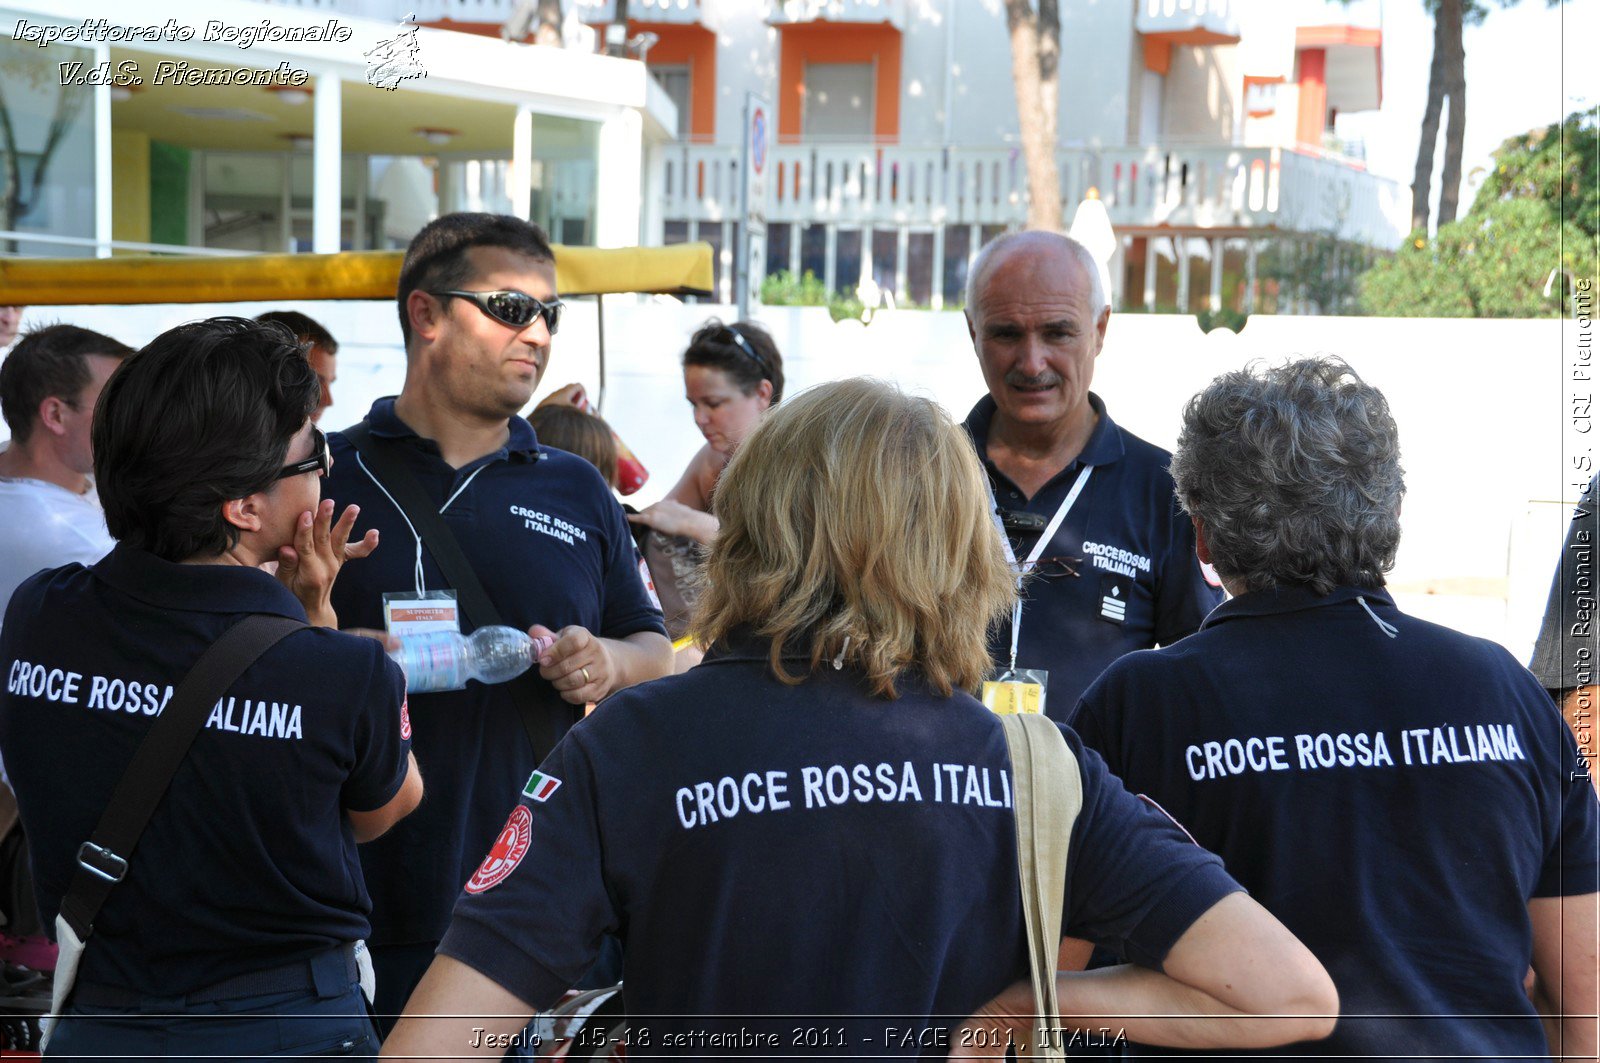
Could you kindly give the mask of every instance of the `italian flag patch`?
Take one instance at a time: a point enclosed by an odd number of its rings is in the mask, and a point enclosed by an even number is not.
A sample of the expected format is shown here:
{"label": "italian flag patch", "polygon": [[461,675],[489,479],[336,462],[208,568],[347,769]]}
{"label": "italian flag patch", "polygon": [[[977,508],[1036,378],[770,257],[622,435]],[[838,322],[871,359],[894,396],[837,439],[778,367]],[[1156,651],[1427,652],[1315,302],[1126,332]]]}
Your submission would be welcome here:
{"label": "italian flag patch", "polygon": [[524,796],[542,804],[562,785],[560,780],[536,770],[530,777],[522,792]]}

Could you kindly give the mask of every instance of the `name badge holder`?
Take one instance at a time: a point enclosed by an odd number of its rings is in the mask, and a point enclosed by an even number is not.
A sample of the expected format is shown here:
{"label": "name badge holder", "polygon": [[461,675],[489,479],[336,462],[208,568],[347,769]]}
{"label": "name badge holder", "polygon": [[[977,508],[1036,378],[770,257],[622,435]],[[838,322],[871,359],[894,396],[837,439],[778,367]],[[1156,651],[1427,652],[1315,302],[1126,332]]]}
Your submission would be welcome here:
{"label": "name badge holder", "polygon": [[390,635],[401,638],[442,631],[460,633],[460,612],[456,590],[443,589],[406,592],[384,592],[383,597],[385,631]]}
{"label": "name badge holder", "polygon": [[1042,669],[1018,669],[1017,664],[1023,609],[1022,589],[1025,578],[1033,569],[1085,487],[1094,467],[1085,465],[1067,495],[1037,539],[1027,557],[1019,563],[1009,540],[991,487],[990,491],[991,515],[999,533],[1007,561],[1017,573],[1018,598],[1013,608],[1009,666],[996,669],[991,679],[984,681],[980,694],[981,703],[998,714],[1045,713],[1048,672]]}

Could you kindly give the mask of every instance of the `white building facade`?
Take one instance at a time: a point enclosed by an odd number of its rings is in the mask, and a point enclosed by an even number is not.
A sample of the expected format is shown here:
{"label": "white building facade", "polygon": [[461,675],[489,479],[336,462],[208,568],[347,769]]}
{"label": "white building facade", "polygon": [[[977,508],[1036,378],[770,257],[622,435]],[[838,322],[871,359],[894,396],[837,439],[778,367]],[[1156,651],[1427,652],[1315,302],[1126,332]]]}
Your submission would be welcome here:
{"label": "white building facade", "polygon": [[[0,0],[0,75],[12,128],[24,193],[32,172],[48,167],[39,193],[19,194],[0,227],[0,252],[60,255],[172,246],[243,252],[402,247],[427,219],[452,209],[504,210],[540,221],[558,242],[612,246],[705,240],[718,251],[718,297],[729,300],[739,224],[741,138],[746,93],[764,96],[774,113],[764,273],[814,274],[828,291],[885,290],[898,305],[958,306],[970,261],[985,240],[1025,223],[1027,198],[1005,14],[999,0],[564,0],[564,50],[501,40],[518,0],[162,0],[132,10],[111,0],[77,0],[67,16],[55,0]],[[1380,106],[1382,32],[1373,0],[1319,10],[1308,0],[1063,0],[1057,164],[1065,218],[1091,195],[1104,202],[1118,238],[1109,273],[1119,309],[1309,310],[1272,278],[1267,260],[1309,237],[1334,239],[1352,263],[1398,246],[1408,227],[1410,190],[1366,172],[1358,149],[1332,136],[1336,116]],[[304,74],[302,85],[158,83],[159,63]],[[128,30],[169,25],[194,31],[188,39],[59,38],[42,47],[19,26],[82,29],[98,22]],[[344,40],[206,40],[210,25],[342,30]],[[80,86],[55,84],[64,63],[140,76]],[[609,36],[645,62],[596,54]],[[412,71],[391,87],[375,83],[396,69]]]}
{"label": "white building facade", "polygon": [[[960,299],[968,263],[985,240],[1025,222],[1027,186],[1020,148],[1009,39],[1002,5],[994,0],[630,0],[627,38],[645,46],[646,64],[678,106],[677,139],[651,151],[645,240],[705,240],[720,248],[724,279],[738,235],[739,166],[744,96],[751,91],[773,102],[777,128],[766,254],[767,274],[813,272],[829,289],[847,293],[866,280],[897,294],[899,305],[950,306]],[[1409,189],[1366,172],[1358,149],[1332,136],[1336,115],[1376,109],[1381,103],[1381,29],[1377,4],[1332,8],[1339,21],[1323,23],[1320,11],[1277,0],[1065,0],[1062,5],[1058,160],[1065,218],[1091,194],[1103,200],[1120,240],[1110,271],[1119,307],[1159,309],[1302,309],[1268,291],[1256,271],[1258,257],[1302,235],[1334,237],[1354,259],[1396,248],[1409,228]],[[601,35],[617,14],[618,0],[570,0]],[[457,18],[497,8],[494,0],[449,3]]]}
{"label": "white building facade", "polygon": [[670,99],[639,62],[575,50],[543,48],[417,25],[405,3],[261,3],[250,0],[167,0],[134,6],[109,0],[0,0],[0,162],[6,175],[0,220],[0,254],[105,256],[120,251],[296,252],[402,248],[426,221],[451,210],[491,210],[536,219],[560,242],[627,247],[639,243],[645,153],[651,141],[669,140],[677,120]]}

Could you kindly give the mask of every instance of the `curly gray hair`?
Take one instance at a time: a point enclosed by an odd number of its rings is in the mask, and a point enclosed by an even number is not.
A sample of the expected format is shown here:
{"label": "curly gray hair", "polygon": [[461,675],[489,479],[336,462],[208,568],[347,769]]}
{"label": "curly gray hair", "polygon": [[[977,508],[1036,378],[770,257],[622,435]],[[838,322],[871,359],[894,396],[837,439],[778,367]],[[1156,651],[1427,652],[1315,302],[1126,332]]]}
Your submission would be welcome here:
{"label": "curly gray hair", "polygon": [[1224,579],[1256,591],[1284,584],[1306,584],[1321,595],[1340,585],[1378,587],[1393,564],[1400,537],[1399,512],[1404,489],[1396,424],[1381,392],[1366,383],[1339,357],[1312,357],[1269,368],[1258,362],[1219,377],[1188,403],[1171,471],[1183,509],[1201,521],[1214,566]]}

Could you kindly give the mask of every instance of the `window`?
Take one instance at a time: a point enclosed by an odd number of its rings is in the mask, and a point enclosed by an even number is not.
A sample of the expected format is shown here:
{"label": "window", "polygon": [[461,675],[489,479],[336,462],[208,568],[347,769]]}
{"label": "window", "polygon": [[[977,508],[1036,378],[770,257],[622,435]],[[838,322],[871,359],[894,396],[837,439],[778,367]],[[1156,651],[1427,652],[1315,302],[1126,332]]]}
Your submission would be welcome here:
{"label": "window", "polygon": [[793,225],[786,223],[769,223],[767,231],[765,274],[769,277],[790,269],[790,253]]}
{"label": "window", "polygon": [[873,63],[807,63],[805,67],[805,97],[802,129],[806,137],[867,140],[873,136],[875,83]]}
{"label": "window", "polygon": [[648,69],[677,108],[678,120],[676,134],[679,139],[687,139],[691,131],[691,78],[690,67],[686,65],[657,66],[652,64]]}
{"label": "window", "polygon": [[840,229],[836,231],[834,289],[841,294],[848,295],[854,294],[861,280],[862,253],[862,232],[858,229]]}
{"label": "window", "polygon": [[924,307],[931,305],[932,293],[934,235],[930,232],[910,232],[907,245],[907,296],[911,304]]}
{"label": "window", "polygon": [[956,309],[964,306],[969,256],[971,252],[971,227],[967,225],[950,225],[945,227],[943,275],[943,304],[946,309]]}
{"label": "window", "polygon": [[802,276],[807,272],[811,273],[819,280],[824,279],[826,266],[826,227],[820,224],[811,224],[804,227],[801,236],[801,264]]}

